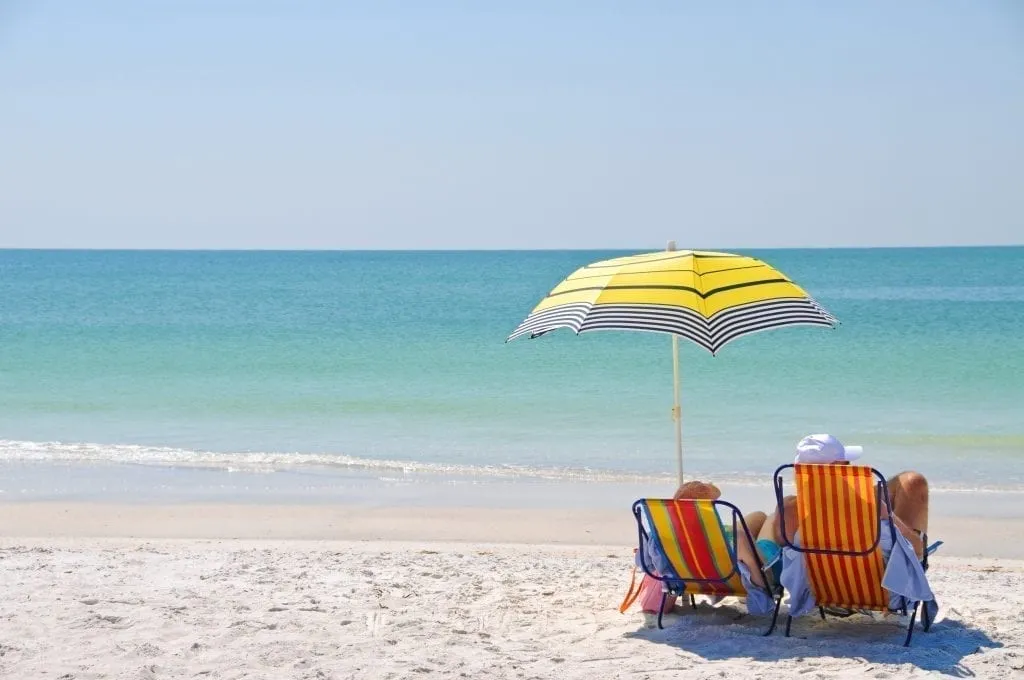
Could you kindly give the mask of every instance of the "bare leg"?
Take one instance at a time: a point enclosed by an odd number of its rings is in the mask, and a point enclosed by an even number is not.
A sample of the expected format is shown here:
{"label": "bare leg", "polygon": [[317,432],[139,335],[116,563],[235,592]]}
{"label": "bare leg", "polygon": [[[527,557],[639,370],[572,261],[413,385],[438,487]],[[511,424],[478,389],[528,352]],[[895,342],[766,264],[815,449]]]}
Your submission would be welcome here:
{"label": "bare leg", "polygon": [[893,509],[893,522],[900,531],[912,544],[918,556],[922,558],[925,546],[920,534],[927,532],[928,520],[929,496],[927,480],[920,473],[905,470],[887,481]]}
{"label": "bare leg", "polygon": [[756,539],[762,530],[768,516],[763,512],[760,511],[756,511],[744,516],[744,520],[751,535]]}
{"label": "bare leg", "polygon": [[767,518],[760,531],[755,537],[756,540],[760,540],[764,539],[776,542],[775,531],[775,524],[777,521],[777,512],[772,512]]}
{"label": "bare leg", "polygon": [[782,527],[784,521],[785,529],[785,536],[792,542],[799,527],[799,521],[797,511],[797,499],[795,495],[790,495],[783,498],[783,517],[780,519],[778,512],[773,514],[772,529],[773,532],[771,537],[777,544],[781,546],[785,545],[783,538]]}
{"label": "bare leg", "polygon": [[[758,565],[758,560],[755,554],[755,547],[743,532],[737,538],[737,560],[746,565],[750,573],[751,580],[756,586],[767,587],[763,576]],[[745,515],[744,520],[751,535],[756,539],[768,519],[765,513],[758,511]]]}

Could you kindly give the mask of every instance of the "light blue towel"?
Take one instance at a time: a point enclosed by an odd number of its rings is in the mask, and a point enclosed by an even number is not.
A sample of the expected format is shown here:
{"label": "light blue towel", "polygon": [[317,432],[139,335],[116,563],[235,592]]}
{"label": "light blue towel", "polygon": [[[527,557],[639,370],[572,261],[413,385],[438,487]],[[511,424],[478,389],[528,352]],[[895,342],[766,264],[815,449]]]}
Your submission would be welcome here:
{"label": "light blue towel", "polygon": [[769,615],[774,613],[775,607],[775,601],[766,591],[752,583],[749,570],[746,565],[738,562],[738,566],[742,582],[747,591],[746,602],[746,606],[750,614],[759,615]]}
{"label": "light blue towel", "polygon": [[[910,542],[896,530],[896,543],[894,547],[889,521],[882,519],[880,545],[886,566],[881,585],[890,592],[890,608],[894,610],[902,608],[904,597],[908,600],[908,609],[913,608],[915,602],[923,602],[933,621],[937,613],[938,606],[923,569]],[[791,616],[799,616],[815,610],[817,606],[810,588],[803,553],[786,546],[783,550],[782,584],[789,595],[788,603]],[[800,546],[799,531],[792,542]]]}

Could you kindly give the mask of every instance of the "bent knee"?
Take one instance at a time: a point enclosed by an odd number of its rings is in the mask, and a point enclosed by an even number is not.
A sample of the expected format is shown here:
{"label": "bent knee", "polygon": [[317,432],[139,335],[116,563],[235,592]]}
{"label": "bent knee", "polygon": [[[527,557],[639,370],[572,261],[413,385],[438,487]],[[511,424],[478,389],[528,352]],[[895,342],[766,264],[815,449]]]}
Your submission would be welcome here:
{"label": "bent knee", "polygon": [[918,472],[910,471],[899,473],[896,478],[900,487],[907,493],[916,495],[927,494],[928,490],[928,483],[925,477]]}
{"label": "bent knee", "polygon": [[766,512],[758,511],[754,511],[745,516],[745,520],[748,524],[756,522],[763,523],[767,518]]}

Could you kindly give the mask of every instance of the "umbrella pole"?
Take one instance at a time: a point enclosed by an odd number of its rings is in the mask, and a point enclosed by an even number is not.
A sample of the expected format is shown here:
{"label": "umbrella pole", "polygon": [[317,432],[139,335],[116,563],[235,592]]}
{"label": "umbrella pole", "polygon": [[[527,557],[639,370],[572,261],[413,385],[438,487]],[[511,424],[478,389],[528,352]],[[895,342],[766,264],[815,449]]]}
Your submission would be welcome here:
{"label": "umbrella pole", "polygon": [[[680,386],[678,342],[678,336],[673,333],[672,338],[673,370],[674,388],[674,403],[672,411],[672,416],[675,423],[676,439],[676,453],[679,485],[683,484],[682,442],[681,425]],[[673,239],[667,242],[666,251],[676,251],[676,244]]]}
{"label": "umbrella pole", "polygon": [[674,403],[672,411],[673,420],[675,421],[676,443],[676,452],[678,472],[678,481],[681,486],[683,482],[682,441],[681,426],[680,385],[679,357],[678,348],[678,336],[672,334],[672,341],[673,367],[674,389]]}

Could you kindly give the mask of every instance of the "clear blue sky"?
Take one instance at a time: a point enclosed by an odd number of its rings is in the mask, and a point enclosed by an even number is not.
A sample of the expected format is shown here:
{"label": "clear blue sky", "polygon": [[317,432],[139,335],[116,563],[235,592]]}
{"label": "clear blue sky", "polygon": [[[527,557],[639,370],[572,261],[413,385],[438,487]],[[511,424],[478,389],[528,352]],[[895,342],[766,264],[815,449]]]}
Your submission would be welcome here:
{"label": "clear blue sky", "polygon": [[683,247],[757,247],[1024,243],[1024,4],[1015,0],[794,2],[404,2],[322,2],[239,0],[0,0],[0,247],[343,248],[660,248],[671,237]]}

